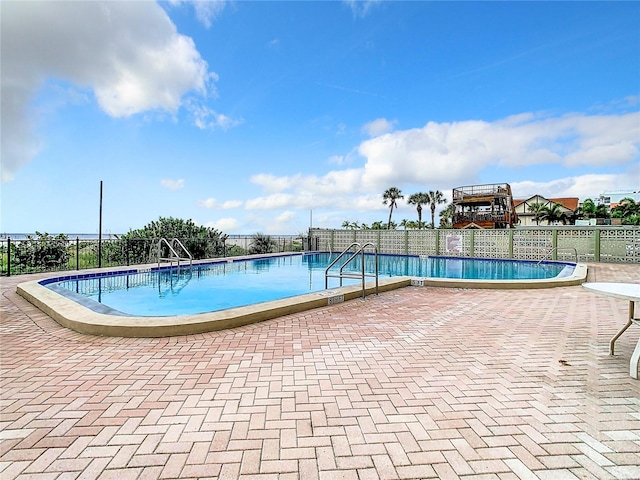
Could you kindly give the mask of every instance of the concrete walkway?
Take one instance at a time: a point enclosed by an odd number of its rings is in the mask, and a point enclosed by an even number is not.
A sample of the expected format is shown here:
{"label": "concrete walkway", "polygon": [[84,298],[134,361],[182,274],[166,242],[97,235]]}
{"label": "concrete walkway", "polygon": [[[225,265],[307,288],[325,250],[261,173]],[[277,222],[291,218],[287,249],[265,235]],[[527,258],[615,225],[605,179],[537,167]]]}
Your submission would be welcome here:
{"label": "concrete walkway", "polygon": [[[62,328],[15,293],[15,284],[38,276],[1,278],[0,478],[51,479],[355,479],[640,479],[640,382],[629,378],[629,359],[640,332],[633,326],[616,343],[616,357],[608,356],[608,341],[626,321],[628,302],[596,295],[579,286],[543,290],[493,291],[411,287],[227,331],[160,339],[128,339],[85,336]],[[589,281],[640,282],[640,265],[590,264]]]}

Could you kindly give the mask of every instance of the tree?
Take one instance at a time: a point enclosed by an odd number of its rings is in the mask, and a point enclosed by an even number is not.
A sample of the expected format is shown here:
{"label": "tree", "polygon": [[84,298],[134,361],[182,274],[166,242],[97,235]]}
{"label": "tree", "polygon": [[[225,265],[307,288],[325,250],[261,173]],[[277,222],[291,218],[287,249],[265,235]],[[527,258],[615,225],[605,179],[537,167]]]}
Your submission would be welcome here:
{"label": "tree", "polygon": [[627,225],[639,225],[640,227],[640,214],[634,214],[627,216],[622,219],[622,224]]}
{"label": "tree", "polygon": [[383,194],[383,205],[389,205],[390,211],[388,222],[388,229],[391,229],[391,225],[393,209],[397,206],[397,200],[405,198],[404,197],[399,189],[395,187],[388,188]]}
{"label": "tree", "polygon": [[452,219],[455,212],[455,206],[453,203],[449,203],[439,214],[440,218],[440,223],[439,228],[452,228]]}
{"label": "tree", "polygon": [[[182,242],[194,259],[212,258],[224,254],[224,241],[226,237],[214,228],[196,225],[191,219],[187,220],[170,217],[159,217],[158,221],[152,221],[141,229],[131,230],[120,238],[120,242],[128,247],[119,249],[123,254],[128,250],[131,262],[137,263],[154,261],[157,256],[157,248],[158,242],[161,238],[170,239],[177,238]],[[170,253],[166,251],[162,254],[166,256]]]}
{"label": "tree", "polygon": [[539,221],[541,218],[545,208],[544,204],[540,202],[534,202],[528,205],[528,211],[534,214],[534,219],[536,223],[536,225],[539,225]]}
{"label": "tree", "polygon": [[421,192],[411,194],[408,200],[408,204],[417,205],[416,209],[418,214],[418,228],[421,229],[422,227],[422,204],[429,204],[429,199],[428,194]]}
{"label": "tree", "polygon": [[622,224],[629,225],[640,225],[640,205],[636,203],[634,199],[630,197],[626,197],[621,199],[619,203],[611,211],[611,218],[620,218]]}
{"label": "tree", "polygon": [[46,233],[36,232],[37,239],[28,234],[26,239],[17,243],[13,248],[13,252],[17,265],[23,268],[25,272],[32,270],[62,269],[68,262],[70,258],[70,254],[68,250],[68,237],[62,234],[60,234],[54,237]]}
{"label": "tree", "polygon": [[587,219],[594,218],[596,215],[596,206],[594,202],[591,198],[588,198],[583,201],[581,208],[582,216]]}
{"label": "tree", "polygon": [[410,220],[404,219],[400,222],[399,226],[404,227],[405,230],[410,229],[415,229],[419,228],[419,226],[417,222]]}
{"label": "tree", "polygon": [[553,203],[549,206],[543,207],[540,218],[547,220],[549,226],[553,222],[562,221],[563,224],[566,225],[568,218],[567,214],[558,203]]}
{"label": "tree", "polygon": [[427,195],[428,199],[428,204],[430,205],[431,213],[431,229],[435,228],[435,211],[438,204],[446,203],[446,200],[442,192],[438,190],[434,191],[430,191]]}
{"label": "tree", "polygon": [[610,213],[609,213],[607,205],[603,204],[599,204],[596,208],[595,213],[595,217],[598,218],[610,218]]}
{"label": "tree", "polygon": [[271,237],[262,233],[257,233],[253,235],[252,241],[250,245],[249,252],[251,254],[257,254],[272,253],[275,249],[276,246],[275,243]]}
{"label": "tree", "polygon": [[612,210],[612,216],[615,218],[623,218],[630,215],[635,214],[640,212],[640,205],[636,204],[635,200],[630,197],[623,197],[620,201]]}

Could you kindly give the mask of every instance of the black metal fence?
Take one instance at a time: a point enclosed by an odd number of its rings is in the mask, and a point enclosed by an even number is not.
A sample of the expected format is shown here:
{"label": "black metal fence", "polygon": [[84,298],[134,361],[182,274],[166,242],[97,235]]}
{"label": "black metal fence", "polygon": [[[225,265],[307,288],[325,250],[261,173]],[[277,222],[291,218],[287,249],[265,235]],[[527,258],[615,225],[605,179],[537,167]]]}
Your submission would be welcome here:
{"label": "black metal fence", "polygon": [[[170,257],[166,244],[162,245],[159,252],[159,239],[133,239],[113,238],[100,240],[96,239],[68,238],[62,234],[55,237],[11,239],[11,237],[0,239],[0,275],[5,276],[53,271],[78,270],[102,267],[124,266],[157,263],[159,257]],[[220,239],[179,238],[195,260],[236,256],[254,253],[275,253],[303,251],[303,239],[298,235],[282,235],[269,237],[270,242],[266,245],[262,242],[257,245],[253,236],[230,235]]]}

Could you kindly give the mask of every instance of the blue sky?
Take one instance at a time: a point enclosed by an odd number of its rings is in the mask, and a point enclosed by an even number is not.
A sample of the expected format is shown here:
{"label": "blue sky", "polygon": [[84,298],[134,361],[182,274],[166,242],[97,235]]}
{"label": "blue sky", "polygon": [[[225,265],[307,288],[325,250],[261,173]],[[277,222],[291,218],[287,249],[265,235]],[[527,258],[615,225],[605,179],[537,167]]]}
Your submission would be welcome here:
{"label": "blue sky", "polygon": [[[595,198],[606,190],[640,189],[640,2],[178,2],[22,2],[2,1],[1,233],[94,233],[98,231],[99,183],[103,181],[103,233],[126,233],[165,215],[192,220],[230,234],[297,234],[313,227],[339,228],[345,220],[368,224],[389,217],[381,193],[395,186],[408,198],[411,193],[441,190],[449,200],[454,187],[482,183],[510,183],[517,199],[531,196]],[[393,220],[417,219],[415,208],[401,201]]]}

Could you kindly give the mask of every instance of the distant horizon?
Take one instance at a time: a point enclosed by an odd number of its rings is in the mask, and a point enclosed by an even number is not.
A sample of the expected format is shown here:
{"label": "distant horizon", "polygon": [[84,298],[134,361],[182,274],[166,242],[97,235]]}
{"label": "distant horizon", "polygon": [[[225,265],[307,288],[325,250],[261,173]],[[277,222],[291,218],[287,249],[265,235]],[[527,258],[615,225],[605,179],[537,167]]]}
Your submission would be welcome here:
{"label": "distant horizon", "polygon": [[[62,234],[68,236],[78,235],[81,236],[93,236],[97,237],[99,234],[97,227],[95,233],[89,232],[75,233],[67,233],[60,231],[48,232],[38,229],[31,232],[18,232],[8,233],[0,231],[0,238],[5,238],[12,235],[22,235],[20,236],[33,235],[37,231],[51,235],[55,235]],[[596,202],[601,195],[608,194],[622,195],[631,194],[636,197],[640,194],[640,190],[612,190],[602,192],[596,196],[591,196],[581,199],[578,197],[559,197],[557,196],[543,197],[548,199],[559,198],[578,198],[578,205],[582,204],[583,201],[589,198]],[[106,236],[123,235],[132,230],[136,230],[141,229],[149,223],[156,220],[161,217],[168,218],[169,216],[160,215],[158,218],[151,219],[146,223],[137,227],[132,227],[125,231],[117,232],[113,233],[112,231],[106,232],[103,230],[102,235]],[[397,222],[395,216],[393,220],[397,225],[402,219],[413,220],[417,216],[415,206],[411,205],[403,205],[404,208],[411,208],[413,216],[408,218],[404,216]],[[218,229],[221,233],[226,234],[232,237],[237,236],[251,236],[257,233],[265,233],[259,231],[243,233],[229,233]],[[340,225],[323,227],[315,226],[311,226],[311,228],[337,229],[342,229],[342,222],[350,219],[344,218]],[[300,234],[298,233],[270,233],[271,236],[294,236]],[[540,194],[536,194],[526,197],[520,197],[514,196],[514,202],[522,201]],[[388,217],[385,216],[376,221],[386,223]],[[438,207],[435,219],[439,218],[439,213],[443,207]],[[178,217],[173,217],[185,220],[194,220],[188,218]],[[397,215],[399,210],[394,208],[394,214]],[[397,230],[405,229],[402,227],[396,227]],[[428,206],[423,208],[428,210]],[[409,195],[405,195],[405,200],[408,196]],[[473,185],[464,185],[468,187]],[[307,225],[306,229],[310,228]],[[454,188],[461,188],[462,186]]]}
{"label": "distant horizon", "polygon": [[[66,233],[62,231],[49,232],[39,229],[29,232],[19,232],[8,233],[0,231],[0,238],[5,238],[14,235],[24,236],[31,235],[35,235],[36,231],[54,236],[60,234],[68,236],[88,236],[97,237],[99,233],[97,228],[94,232],[70,233]],[[625,196],[625,194],[631,194],[636,197],[640,194],[640,190],[633,191],[629,190],[613,190],[601,192],[598,196],[585,197],[583,200],[578,197],[562,197],[552,196],[550,197],[542,196],[550,200],[554,198],[578,198],[578,205],[582,204],[583,201],[589,198],[593,200],[597,203],[597,199],[602,195],[607,194],[613,194]],[[156,220],[161,217],[166,218],[170,217],[161,215],[155,219],[151,219],[146,223],[137,227],[131,227],[127,231],[115,232],[111,231],[107,232],[103,230],[102,235],[106,236],[123,235],[129,233],[129,231],[141,229],[149,223]],[[219,231],[232,237],[245,237],[254,235],[257,233],[266,233],[258,231],[243,233],[230,233],[216,229]],[[306,229],[312,228],[335,229],[342,229],[341,221],[341,225],[321,227],[317,226],[306,227]],[[299,235],[300,231],[296,233],[270,233],[271,236],[292,236]],[[514,196],[514,202],[522,201],[540,194],[536,194],[526,197],[518,197]],[[413,221],[414,217],[407,217],[403,216],[398,220],[394,216],[393,221],[397,224],[404,219]],[[415,218],[416,215],[415,206],[411,205],[404,205],[405,208],[411,208]],[[388,217],[381,218],[377,220],[386,224]],[[437,220],[442,207],[438,207],[436,215]],[[187,218],[177,217],[173,217],[185,220],[193,220]],[[396,230],[403,230],[404,227],[397,226]],[[394,214],[398,215],[398,209],[394,209]],[[428,206],[423,208],[428,210]],[[346,218],[343,221],[350,220]],[[542,227],[547,225],[538,225]]]}

